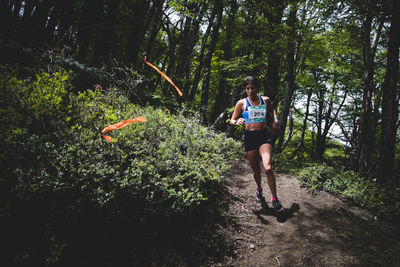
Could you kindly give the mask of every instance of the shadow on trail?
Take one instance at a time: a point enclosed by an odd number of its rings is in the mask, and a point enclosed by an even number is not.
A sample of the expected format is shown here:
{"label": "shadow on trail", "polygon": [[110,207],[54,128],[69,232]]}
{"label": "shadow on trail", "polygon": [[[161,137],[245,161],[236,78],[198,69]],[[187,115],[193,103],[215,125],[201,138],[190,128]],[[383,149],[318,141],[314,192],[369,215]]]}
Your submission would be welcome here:
{"label": "shadow on trail", "polygon": [[352,265],[365,265],[366,256],[373,258],[383,254],[392,247],[399,244],[399,231],[381,222],[367,220],[360,217],[355,216],[350,213],[343,212],[344,209],[339,207],[322,209],[308,202],[304,202],[302,211],[291,221],[295,225],[294,232],[283,234],[279,236],[279,242],[284,242],[291,245],[289,251],[294,250],[313,250],[319,252],[311,255],[303,254],[301,258],[296,257],[289,252],[282,256],[285,265],[292,266],[290,265],[312,264],[333,266]]}
{"label": "shadow on trail", "polygon": [[262,216],[261,215],[267,216],[271,216],[276,217],[277,221],[281,223],[285,222],[289,219],[294,217],[295,213],[299,211],[300,207],[298,203],[293,203],[290,208],[286,208],[284,207],[285,210],[281,212],[277,212],[273,207],[269,207],[267,202],[265,202],[260,205],[262,205],[262,209],[252,211],[254,212],[254,213],[260,221],[264,224],[268,224],[271,223]]}

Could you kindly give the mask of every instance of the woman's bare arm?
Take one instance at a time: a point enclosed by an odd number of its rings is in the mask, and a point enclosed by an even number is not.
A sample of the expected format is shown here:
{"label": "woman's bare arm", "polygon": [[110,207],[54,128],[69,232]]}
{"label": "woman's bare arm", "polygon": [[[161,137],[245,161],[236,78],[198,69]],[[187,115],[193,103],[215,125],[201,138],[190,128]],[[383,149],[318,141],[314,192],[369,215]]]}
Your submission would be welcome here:
{"label": "woman's bare arm", "polygon": [[241,114],[242,114],[244,109],[243,106],[243,100],[244,99],[240,100],[236,103],[235,108],[229,123],[232,125],[241,125],[243,124],[245,120],[242,117],[241,119]]}

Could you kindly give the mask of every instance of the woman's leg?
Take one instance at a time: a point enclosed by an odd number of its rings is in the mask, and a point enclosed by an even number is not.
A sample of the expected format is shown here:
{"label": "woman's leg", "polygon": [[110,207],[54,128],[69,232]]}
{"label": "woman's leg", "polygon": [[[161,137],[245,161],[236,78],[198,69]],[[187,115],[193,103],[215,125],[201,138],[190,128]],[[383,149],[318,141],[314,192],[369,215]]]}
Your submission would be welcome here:
{"label": "woman's leg", "polygon": [[254,150],[246,152],[250,165],[253,171],[253,173],[254,179],[259,189],[260,187],[261,189],[261,172],[260,168],[259,151],[257,150]]}
{"label": "woman's leg", "polygon": [[278,199],[277,195],[276,182],[275,176],[272,170],[271,164],[271,160],[272,148],[271,144],[262,144],[259,149],[262,160],[263,166],[263,168],[267,176],[267,181],[273,198]]}

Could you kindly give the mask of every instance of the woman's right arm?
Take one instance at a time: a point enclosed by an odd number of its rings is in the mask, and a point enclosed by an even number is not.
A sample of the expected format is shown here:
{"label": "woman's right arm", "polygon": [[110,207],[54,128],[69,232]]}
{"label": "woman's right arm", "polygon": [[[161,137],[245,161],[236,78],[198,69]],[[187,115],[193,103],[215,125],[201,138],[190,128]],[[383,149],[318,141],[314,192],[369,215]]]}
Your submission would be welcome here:
{"label": "woman's right arm", "polygon": [[236,103],[235,108],[229,123],[232,125],[242,125],[245,121],[242,117],[241,119],[241,115],[243,112],[243,100],[240,100]]}

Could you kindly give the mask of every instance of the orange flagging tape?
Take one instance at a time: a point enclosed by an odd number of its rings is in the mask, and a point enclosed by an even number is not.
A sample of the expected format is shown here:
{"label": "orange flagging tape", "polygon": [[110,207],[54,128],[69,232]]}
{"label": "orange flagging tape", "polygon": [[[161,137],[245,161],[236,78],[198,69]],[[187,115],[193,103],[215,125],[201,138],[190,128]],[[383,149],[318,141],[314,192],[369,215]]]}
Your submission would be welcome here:
{"label": "orange flagging tape", "polygon": [[149,65],[149,66],[153,68],[162,76],[170,83],[175,87],[179,95],[182,96],[182,92],[180,90],[167,75],[166,75],[156,67],[146,60],[146,56],[144,59],[145,63]]}
{"label": "orange flagging tape", "polygon": [[125,120],[112,125],[110,125],[106,127],[101,131],[102,135],[103,138],[109,142],[112,142],[112,138],[108,136],[105,136],[104,133],[117,129],[123,128],[124,127],[131,123],[138,122],[145,122],[147,121],[145,117],[137,117],[137,118]]}
{"label": "orange flagging tape", "polygon": [[110,143],[112,142],[112,138],[110,136],[106,136],[102,134],[102,137],[107,141]]}

